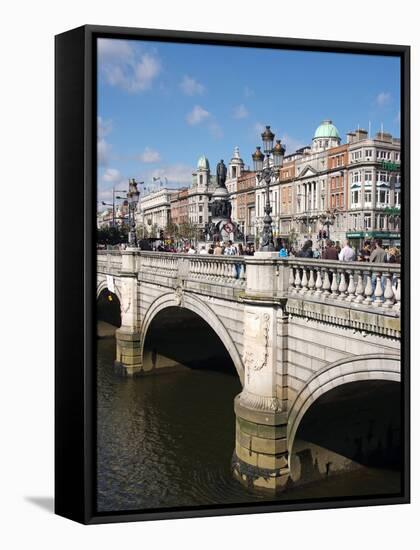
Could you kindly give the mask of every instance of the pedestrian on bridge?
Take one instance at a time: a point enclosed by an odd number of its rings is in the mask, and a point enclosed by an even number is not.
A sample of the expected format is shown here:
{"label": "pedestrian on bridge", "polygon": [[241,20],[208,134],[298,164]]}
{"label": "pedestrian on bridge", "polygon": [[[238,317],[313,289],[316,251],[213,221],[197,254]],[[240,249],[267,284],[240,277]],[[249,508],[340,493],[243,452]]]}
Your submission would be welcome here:
{"label": "pedestrian on bridge", "polygon": [[356,260],[356,256],[355,251],[353,248],[352,249],[348,240],[344,240],[344,245],[339,254],[339,260],[342,261],[354,261]]}

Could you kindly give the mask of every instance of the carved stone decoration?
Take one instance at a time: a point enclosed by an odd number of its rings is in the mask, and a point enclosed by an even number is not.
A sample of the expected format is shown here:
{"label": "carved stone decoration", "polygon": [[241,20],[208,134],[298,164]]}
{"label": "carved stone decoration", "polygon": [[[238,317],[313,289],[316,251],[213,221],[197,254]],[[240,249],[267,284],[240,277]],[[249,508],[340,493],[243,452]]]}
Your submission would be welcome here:
{"label": "carved stone decoration", "polygon": [[183,289],[181,285],[178,285],[175,289],[174,294],[174,298],[175,302],[178,307],[183,307],[184,305],[184,298]]}
{"label": "carved stone decoration", "polygon": [[129,309],[130,311],[131,303],[131,296],[128,297],[128,298],[126,307],[122,307],[121,309],[122,309],[124,313],[128,313]]}
{"label": "carved stone decoration", "polygon": [[247,344],[244,349],[243,358],[244,365],[247,373],[247,381],[249,382],[251,374],[251,371],[259,371],[267,365],[269,351],[268,346],[269,342],[270,316],[268,313],[264,313],[261,317],[257,314],[253,314],[253,318],[251,322],[253,326],[253,331],[249,334],[249,338],[245,340]]}
{"label": "carved stone decoration", "polygon": [[272,411],[274,412],[281,411],[281,407],[280,402],[277,397],[261,396],[252,393],[247,390],[243,390],[240,395],[240,401],[243,406],[256,410],[265,411]]}

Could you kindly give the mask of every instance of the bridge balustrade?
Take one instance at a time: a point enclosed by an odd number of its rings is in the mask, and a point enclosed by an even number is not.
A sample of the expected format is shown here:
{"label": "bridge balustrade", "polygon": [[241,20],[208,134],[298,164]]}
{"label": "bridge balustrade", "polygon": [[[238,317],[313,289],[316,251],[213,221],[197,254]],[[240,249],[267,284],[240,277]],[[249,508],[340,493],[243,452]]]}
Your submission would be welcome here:
{"label": "bridge balustrade", "polygon": [[290,266],[289,283],[289,295],[294,296],[299,295],[322,301],[329,300],[371,308],[382,308],[388,310],[400,311],[401,303],[401,277],[399,264],[373,264],[357,262],[344,262],[321,260],[293,258],[288,260]]}
{"label": "bridge balustrade", "polygon": [[120,272],[122,264],[122,256],[120,250],[97,250],[97,267],[98,271],[111,274],[115,274]]}
{"label": "bridge balustrade", "polygon": [[[187,280],[226,285],[242,289],[246,289],[247,269],[247,262],[258,265],[260,269],[274,269],[278,276],[282,269],[289,270],[289,282],[286,296],[307,298],[313,301],[335,303],[358,308],[374,308],[378,311],[399,316],[401,305],[401,270],[399,264],[375,264],[356,262],[345,262],[299,258],[272,258],[268,260],[259,260],[254,257],[231,256],[194,255],[160,252],[135,251],[137,271],[152,276],[162,276],[175,279],[180,276]],[[98,251],[97,267],[99,272],[119,275],[122,267],[122,251]]]}

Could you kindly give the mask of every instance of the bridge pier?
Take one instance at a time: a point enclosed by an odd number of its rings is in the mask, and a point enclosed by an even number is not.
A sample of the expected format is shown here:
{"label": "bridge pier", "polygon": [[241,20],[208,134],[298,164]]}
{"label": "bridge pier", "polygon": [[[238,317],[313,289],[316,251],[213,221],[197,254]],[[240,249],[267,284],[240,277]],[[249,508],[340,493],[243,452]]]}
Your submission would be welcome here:
{"label": "bridge pier", "polygon": [[287,320],[281,300],[286,293],[289,275],[287,266],[277,267],[275,257],[269,253],[259,253],[253,259],[247,260],[247,280],[243,299],[246,304],[244,310],[244,343],[243,362],[245,371],[243,392],[235,399],[236,429],[236,440],[232,466],[235,477],[250,488],[263,489],[273,492],[279,492],[284,488],[289,478],[287,431],[287,402],[283,394],[283,379],[286,372],[286,366],[282,349],[287,333]]}
{"label": "bridge pier", "polygon": [[136,253],[133,251],[127,250],[122,252],[122,262],[120,275],[121,279],[121,326],[116,332],[116,354],[115,367],[123,374],[129,376],[133,376],[139,373],[142,368],[142,359],[140,341],[138,313],[138,299]]}
{"label": "bridge pier", "polygon": [[259,409],[244,406],[241,402],[241,394],[235,398],[236,430],[236,437],[235,450],[232,462],[232,467],[234,475],[239,481],[250,488],[264,489],[273,492],[279,492],[284,488],[289,478],[287,443],[287,412]]}

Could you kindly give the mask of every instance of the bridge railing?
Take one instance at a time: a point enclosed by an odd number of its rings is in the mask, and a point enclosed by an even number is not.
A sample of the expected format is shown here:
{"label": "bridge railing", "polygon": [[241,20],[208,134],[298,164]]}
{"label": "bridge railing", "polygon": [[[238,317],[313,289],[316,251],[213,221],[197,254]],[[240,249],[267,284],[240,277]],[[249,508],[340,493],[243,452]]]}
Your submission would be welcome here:
{"label": "bridge railing", "polygon": [[139,253],[139,261],[138,266],[139,270],[157,275],[163,275],[169,277],[174,277],[181,276],[186,279],[193,281],[197,281],[242,287],[245,285],[245,261],[243,257],[220,256],[206,255],[196,255],[142,251]]}
{"label": "bridge railing", "polygon": [[287,260],[290,267],[289,280],[289,294],[309,297],[321,300],[327,299],[370,308],[377,307],[400,312],[401,302],[401,270],[399,264],[331,261],[297,258],[291,258]]}
{"label": "bridge railing", "polygon": [[[279,259],[281,258],[259,259],[254,257],[232,256],[194,255],[162,252],[134,251],[135,271],[144,274],[150,280],[156,277],[177,278],[247,289],[250,283],[251,292],[256,281],[263,282],[265,294],[307,298],[311,301],[332,302],[359,308],[376,308],[399,315],[401,304],[401,269],[399,264],[358,262],[346,262],[298,258]],[[119,275],[123,264],[121,251],[117,250],[98,251],[98,271]],[[247,265],[254,268],[252,278],[247,282]]]}
{"label": "bridge railing", "polygon": [[97,250],[97,267],[98,271],[106,273],[114,274],[118,274],[120,272],[122,265],[122,256],[120,250]]}

